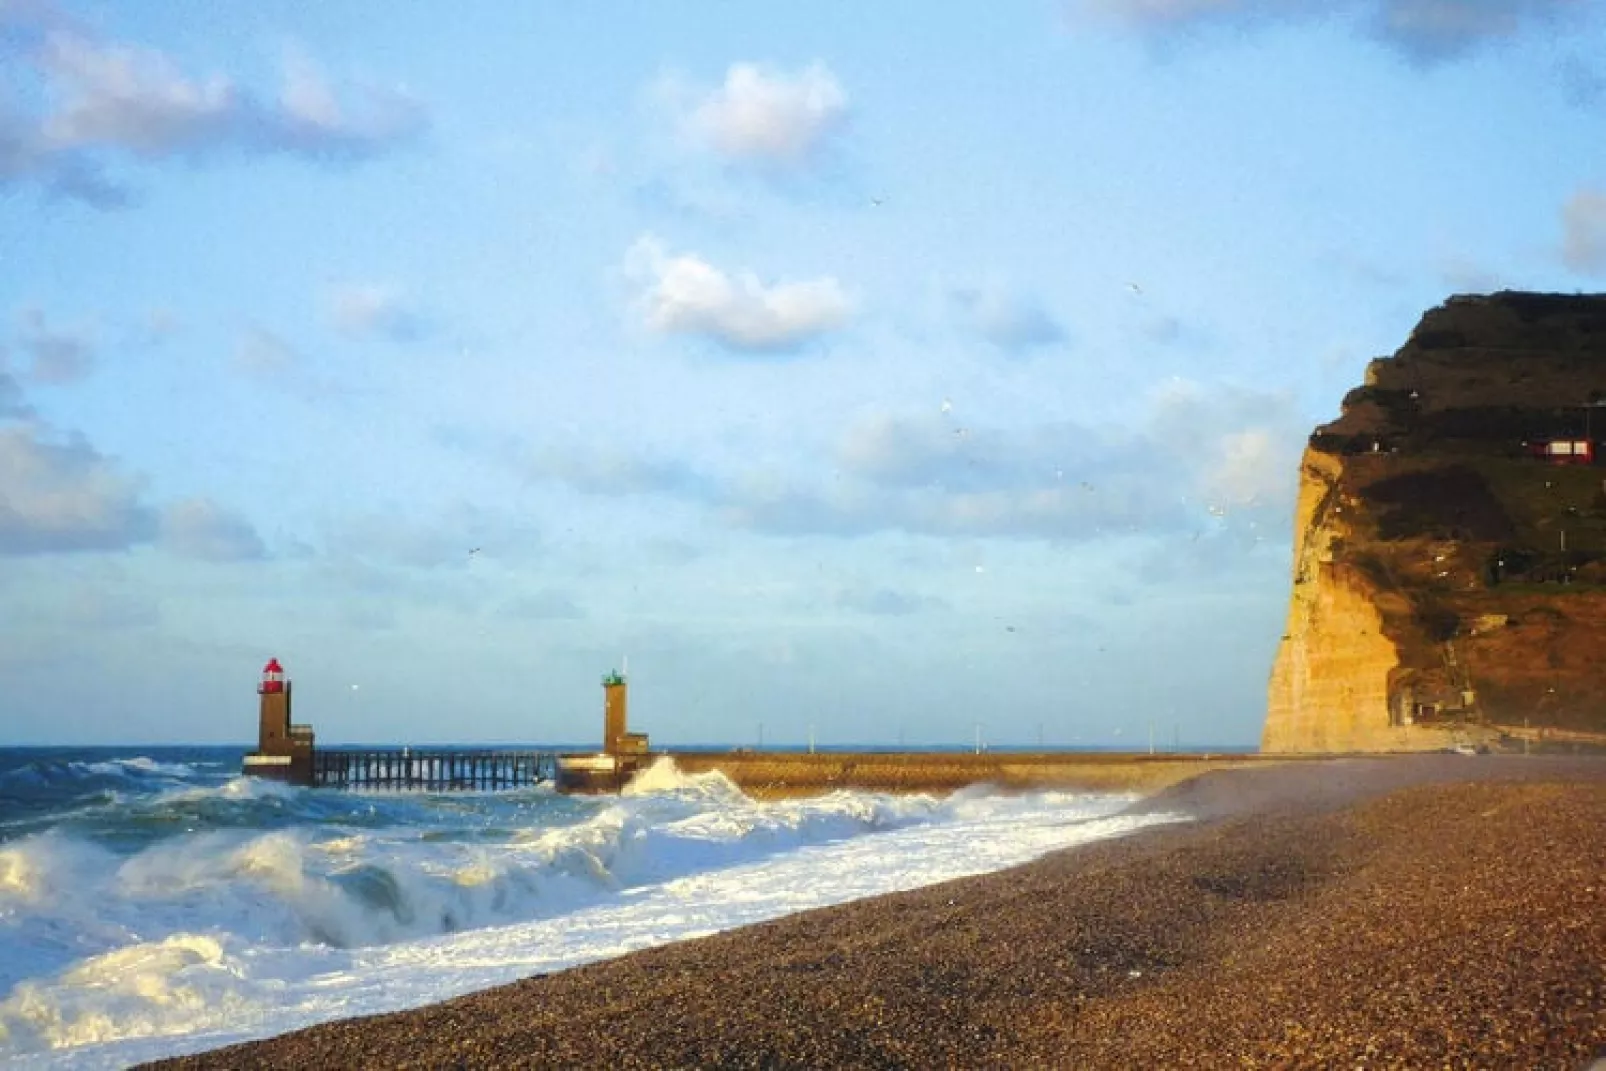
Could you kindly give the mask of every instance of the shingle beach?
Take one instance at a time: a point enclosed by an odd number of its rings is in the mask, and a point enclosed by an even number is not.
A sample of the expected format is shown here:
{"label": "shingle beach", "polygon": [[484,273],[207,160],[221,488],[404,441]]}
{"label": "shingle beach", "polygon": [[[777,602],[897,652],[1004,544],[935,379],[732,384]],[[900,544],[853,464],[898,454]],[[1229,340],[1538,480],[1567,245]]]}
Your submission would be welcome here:
{"label": "shingle beach", "polygon": [[643,1068],[1232,1067],[1585,1067],[1606,1048],[1606,760],[1557,758],[1435,756],[1303,764],[1205,774],[1140,804],[1194,820],[1069,850],[1016,869],[808,913],[502,987],[412,1011],[327,1025],[165,1063],[180,1068],[453,1067]]}

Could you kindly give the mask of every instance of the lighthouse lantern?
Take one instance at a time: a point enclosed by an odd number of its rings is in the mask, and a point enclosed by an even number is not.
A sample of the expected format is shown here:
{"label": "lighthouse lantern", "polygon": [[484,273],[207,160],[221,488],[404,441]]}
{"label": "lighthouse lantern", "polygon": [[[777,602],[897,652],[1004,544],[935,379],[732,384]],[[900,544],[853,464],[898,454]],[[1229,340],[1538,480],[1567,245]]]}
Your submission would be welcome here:
{"label": "lighthouse lantern", "polygon": [[259,688],[259,694],[279,693],[285,691],[285,676],[283,668],[276,658],[271,658],[264,667]]}

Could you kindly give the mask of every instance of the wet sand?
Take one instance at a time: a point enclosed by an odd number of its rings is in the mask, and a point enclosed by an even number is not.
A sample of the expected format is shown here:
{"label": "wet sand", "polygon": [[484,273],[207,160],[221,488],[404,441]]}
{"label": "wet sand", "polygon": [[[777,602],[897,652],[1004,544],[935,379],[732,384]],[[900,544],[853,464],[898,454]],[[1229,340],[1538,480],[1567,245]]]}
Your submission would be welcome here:
{"label": "wet sand", "polygon": [[1427,756],[1296,764],[1210,773],[1161,792],[1140,807],[1192,815],[1196,821],[1060,852],[1021,868],[826,909],[521,982],[413,1011],[335,1023],[166,1063],[173,1067],[1224,1067],[1414,1066],[1583,1067],[1606,1046],[1606,760]]}

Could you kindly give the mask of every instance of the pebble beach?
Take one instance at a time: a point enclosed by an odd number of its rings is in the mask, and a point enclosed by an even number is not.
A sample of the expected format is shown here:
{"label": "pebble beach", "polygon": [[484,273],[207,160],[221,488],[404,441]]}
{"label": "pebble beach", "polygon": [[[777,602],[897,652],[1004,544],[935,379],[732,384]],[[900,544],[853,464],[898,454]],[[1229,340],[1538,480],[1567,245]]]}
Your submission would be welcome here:
{"label": "pebble beach", "polygon": [[153,1065],[174,1068],[437,1067],[866,1067],[1588,1067],[1606,1047],[1606,760],[1562,758],[1428,756],[1307,763],[1209,773],[1163,791],[1137,806],[1187,814],[1190,821],[1058,853],[1023,867],[807,913],[504,986],[412,1011],[341,1022]]}

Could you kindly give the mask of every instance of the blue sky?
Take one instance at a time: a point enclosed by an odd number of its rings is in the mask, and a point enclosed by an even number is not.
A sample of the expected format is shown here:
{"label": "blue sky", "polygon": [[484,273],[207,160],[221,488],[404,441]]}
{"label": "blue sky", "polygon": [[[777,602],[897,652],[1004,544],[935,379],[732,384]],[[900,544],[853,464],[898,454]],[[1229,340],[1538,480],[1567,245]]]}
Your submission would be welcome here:
{"label": "blue sky", "polygon": [[467,4],[455,9],[366,3],[121,5],[0,0],[0,743],[235,742],[253,738],[256,672],[276,654],[323,741],[593,741],[600,732],[600,675],[629,656],[634,721],[660,744],[820,742],[1055,744],[1254,743],[1287,597],[1292,499],[1303,438],[1430,307],[1456,291],[1600,289],[1606,258],[1606,12],[1581,0],[1115,0],[974,4]]}

